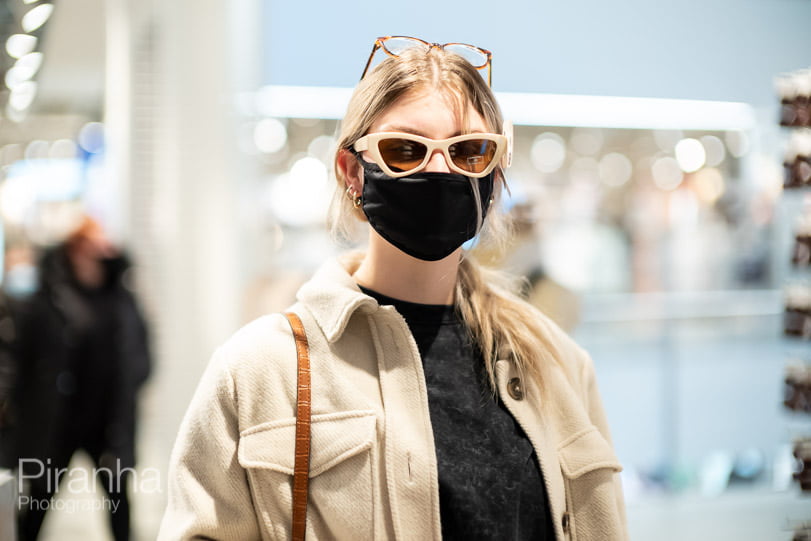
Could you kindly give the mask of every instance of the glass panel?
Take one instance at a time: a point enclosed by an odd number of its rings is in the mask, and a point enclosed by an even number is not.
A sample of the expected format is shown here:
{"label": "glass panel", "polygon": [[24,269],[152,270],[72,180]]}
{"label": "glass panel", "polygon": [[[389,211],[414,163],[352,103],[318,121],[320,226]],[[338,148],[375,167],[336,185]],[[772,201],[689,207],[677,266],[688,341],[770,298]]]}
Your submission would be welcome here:
{"label": "glass panel", "polygon": [[472,46],[461,44],[448,44],[445,48],[445,50],[463,57],[474,66],[478,68],[484,67],[487,63],[487,55],[481,52],[482,51]]}
{"label": "glass panel", "polygon": [[404,37],[395,37],[384,41],[383,46],[390,54],[397,56],[408,49],[417,47],[427,51],[428,45],[420,40]]}

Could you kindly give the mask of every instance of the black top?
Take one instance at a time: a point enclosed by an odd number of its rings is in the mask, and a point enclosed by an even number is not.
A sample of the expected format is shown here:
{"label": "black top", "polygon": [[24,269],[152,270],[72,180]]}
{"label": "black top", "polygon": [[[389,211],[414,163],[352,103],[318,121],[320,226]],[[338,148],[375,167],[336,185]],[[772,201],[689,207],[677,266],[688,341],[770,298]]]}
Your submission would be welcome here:
{"label": "black top", "polygon": [[526,435],[500,400],[491,393],[481,352],[473,343],[461,319],[452,306],[420,304],[397,300],[361,287],[362,291],[384,305],[392,305],[405,319],[414,337],[421,356],[426,380],[429,408],[436,448],[439,482],[440,510],[443,538],[466,540],[555,540],[545,485],[535,451]]}

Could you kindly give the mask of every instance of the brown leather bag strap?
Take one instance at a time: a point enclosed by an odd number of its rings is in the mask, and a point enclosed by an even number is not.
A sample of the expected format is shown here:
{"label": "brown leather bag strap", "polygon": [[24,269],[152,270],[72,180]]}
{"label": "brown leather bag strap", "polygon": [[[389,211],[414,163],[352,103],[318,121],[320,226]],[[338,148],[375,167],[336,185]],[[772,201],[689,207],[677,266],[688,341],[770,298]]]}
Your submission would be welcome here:
{"label": "brown leather bag strap", "polygon": [[308,344],[305,330],[299,317],[292,312],[284,313],[291,326],[295,340],[297,355],[297,400],[293,491],[292,540],[301,541],[305,540],[308,490],[310,450],[311,400],[311,382]]}

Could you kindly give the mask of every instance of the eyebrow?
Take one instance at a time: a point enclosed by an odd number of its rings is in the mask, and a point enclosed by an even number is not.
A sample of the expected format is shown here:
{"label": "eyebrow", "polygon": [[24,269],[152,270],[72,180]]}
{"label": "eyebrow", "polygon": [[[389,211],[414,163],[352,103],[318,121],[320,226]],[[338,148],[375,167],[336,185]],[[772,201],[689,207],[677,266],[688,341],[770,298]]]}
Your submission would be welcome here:
{"label": "eyebrow", "polygon": [[[416,128],[404,126],[399,126],[395,125],[393,126],[385,126],[383,131],[390,132],[399,132],[411,134],[421,136],[426,138],[433,139],[426,134],[427,133]],[[455,137],[464,134],[460,131],[457,131],[447,137],[448,138]],[[474,130],[468,133],[489,133],[489,132],[478,130]]]}

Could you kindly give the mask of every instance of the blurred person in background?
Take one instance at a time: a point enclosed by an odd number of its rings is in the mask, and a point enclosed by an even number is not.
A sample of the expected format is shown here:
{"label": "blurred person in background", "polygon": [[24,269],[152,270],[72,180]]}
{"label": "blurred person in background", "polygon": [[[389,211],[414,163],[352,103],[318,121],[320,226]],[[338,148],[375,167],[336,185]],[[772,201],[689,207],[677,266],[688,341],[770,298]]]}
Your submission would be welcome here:
{"label": "blurred person in background", "polygon": [[[506,230],[499,207],[510,140],[489,82],[490,52],[468,44],[437,45],[404,36],[377,39],[371,55],[384,50],[388,57],[371,71],[371,56],[343,121],[334,162],[337,180],[332,213],[333,230],[346,235],[359,220],[367,223],[368,249],[330,260],[299,290],[293,310],[302,321],[309,344],[312,379],[312,416],[306,538],[338,540],[401,539],[621,540],[627,538],[619,463],[614,455],[590,357],[547,317],[524,301],[499,272],[485,267],[461,245],[478,234],[480,246],[505,243]],[[293,531],[292,494],[297,395],[296,342],[286,319],[277,314],[263,317],[243,328],[214,354],[183,420],[170,462],[168,504],[158,539],[289,539]]]}
{"label": "blurred person in background", "polygon": [[37,272],[34,251],[27,242],[9,243],[4,254],[2,285],[0,289],[0,468],[12,470],[16,469],[17,461],[13,435],[14,421],[13,393],[17,370],[17,364],[14,352],[17,344],[17,336],[15,318],[21,304],[37,289]]}
{"label": "blurred person in background", "polygon": [[580,299],[578,294],[551,277],[543,264],[541,253],[541,246],[538,239],[542,237],[537,230],[539,226],[536,217],[538,210],[528,203],[517,203],[510,210],[509,215],[513,228],[513,238],[507,249],[502,266],[514,273],[525,278],[520,291],[521,296],[569,334],[580,321]]}
{"label": "blurred person in background", "polygon": [[2,280],[0,291],[0,468],[12,470],[16,469],[17,461],[13,435],[14,419],[13,393],[17,370],[15,351],[17,339],[15,316],[19,311],[20,305],[25,302],[37,288],[37,272],[34,251],[28,242],[10,242],[5,250]]}
{"label": "blurred person in background", "polygon": [[21,508],[19,534],[22,540],[36,540],[47,509],[41,502],[47,501],[58,489],[53,472],[67,468],[75,452],[80,449],[87,452],[99,473],[98,479],[109,498],[112,530],[116,541],[128,540],[130,531],[126,468],[135,466],[136,399],[138,390],[147,378],[151,365],[146,326],[127,281],[130,264],[127,257],[113,245],[98,222],[85,216],[64,242],[46,251],[40,261],[38,288],[18,310],[15,355],[17,359],[17,377],[14,394],[15,449],[21,476],[30,482],[28,492],[35,505]]}
{"label": "blurred person in background", "polygon": [[0,290],[0,469],[14,470],[15,466],[12,432],[12,395],[17,369],[14,355],[15,333],[15,327],[8,297]]}

